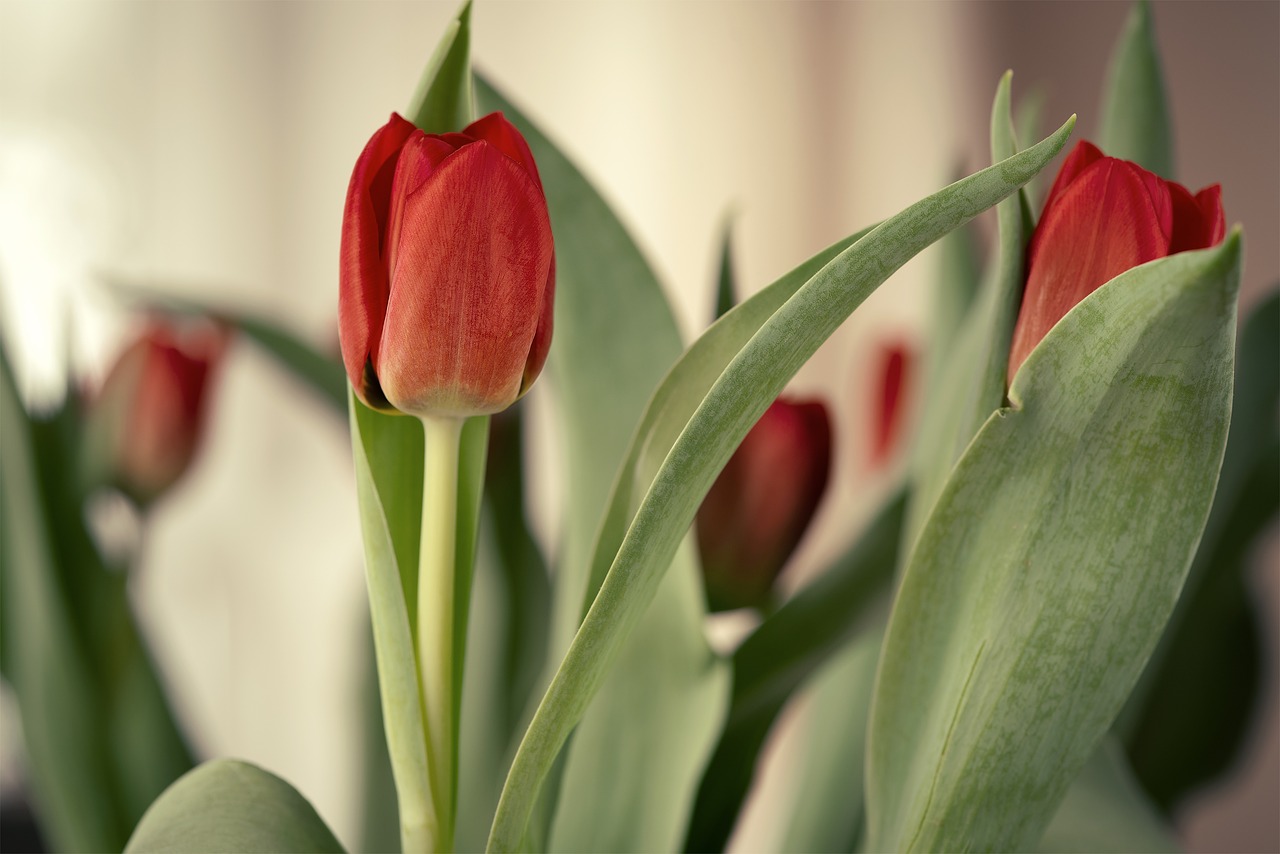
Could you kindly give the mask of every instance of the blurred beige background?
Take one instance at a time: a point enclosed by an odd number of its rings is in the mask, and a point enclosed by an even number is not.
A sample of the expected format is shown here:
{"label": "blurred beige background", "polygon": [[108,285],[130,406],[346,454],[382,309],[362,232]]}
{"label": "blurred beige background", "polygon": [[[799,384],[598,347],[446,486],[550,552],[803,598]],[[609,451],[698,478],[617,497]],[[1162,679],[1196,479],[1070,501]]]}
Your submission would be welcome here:
{"label": "blurred beige background", "polygon": [[[137,275],[183,293],[272,314],[320,345],[335,346],[336,259],[342,200],[355,155],[391,110],[402,109],[455,3],[360,2],[274,3],[4,1],[0,3],[0,274],[4,337],[14,349],[24,393],[33,404],[50,400],[65,369],[62,312],[72,313],[71,355],[78,375],[98,377],[130,326],[102,285],[103,273]],[[474,15],[474,61],[570,153],[620,212],[667,287],[687,339],[708,322],[718,233],[727,210],[736,210],[736,257],[742,289],[751,293],[827,244],[949,182],[956,168],[986,165],[988,106],[999,73],[1015,68],[1015,98],[1043,85],[1046,129],[1079,112],[1079,137],[1093,131],[1106,59],[1127,9],[1122,3],[478,2]],[[135,600],[184,718],[205,754],[249,758],[297,784],[347,843],[357,838],[357,676],[364,591],[345,425],[250,347],[236,347],[222,377],[207,446],[196,470],[155,513]],[[1154,9],[1177,131],[1179,177],[1193,188],[1221,181],[1228,218],[1247,227],[1246,304],[1280,278],[1280,3],[1157,3]],[[835,553],[886,483],[864,471],[860,412],[871,386],[858,368],[883,336],[919,337],[934,257],[926,253],[868,302],[797,378],[796,388],[834,401],[840,442],[833,490],[795,568],[802,577]],[[1192,850],[1259,850],[1279,848],[1280,754],[1274,656],[1262,735],[1231,785],[1205,795],[1179,826]],[[772,828],[764,808],[735,842],[741,850],[768,850]],[[1260,596],[1274,606],[1279,589],[1274,547],[1260,563]],[[4,779],[18,766],[14,713],[4,706]],[[785,796],[785,757],[760,803]],[[555,520],[548,514],[538,520],[553,549]],[[542,493],[555,495],[554,472],[543,472]]]}

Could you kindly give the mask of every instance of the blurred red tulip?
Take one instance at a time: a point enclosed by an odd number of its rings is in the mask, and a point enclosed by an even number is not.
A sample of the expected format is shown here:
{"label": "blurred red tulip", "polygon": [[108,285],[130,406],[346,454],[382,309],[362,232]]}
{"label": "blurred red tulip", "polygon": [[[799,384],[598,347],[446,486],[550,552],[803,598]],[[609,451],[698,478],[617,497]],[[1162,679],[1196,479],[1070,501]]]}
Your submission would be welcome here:
{"label": "blurred red tulip", "polygon": [[903,423],[907,389],[912,375],[914,356],[911,350],[904,342],[882,343],[879,349],[876,374],[879,384],[874,402],[876,415],[872,425],[873,429],[870,450],[870,462],[873,467],[879,467],[887,462],[896,448],[904,428]]}
{"label": "blurred red tulip", "polygon": [[375,134],[359,157],[348,190],[342,230],[338,330],[347,374],[360,400],[377,409],[420,415],[466,416],[501,411],[523,394],[540,373],[549,349],[552,325],[555,269],[550,219],[536,166],[523,136],[499,113],[490,114],[458,133],[429,136],[396,114]]}
{"label": "blurred red tulip", "polygon": [[764,605],[775,580],[800,541],[815,512],[827,484],[832,450],[830,418],[822,402],[775,400],[745,438],[707,494],[697,516],[696,529],[709,605],[712,611]]}
{"label": "blurred red tulip", "polygon": [[1018,368],[1044,336],[1071,308],[1103,284],[1135,266],[1182,251],[1211,247],[1222,240],[1226,231],[1219,184],[1204,188],[1193,196],[1184,186],[1161,178],[1128,161],[1107,157],[1092,144],[1081,140],[1066,159],[1045,202],[1044,211],[1028,246],[1026,287],[1012,342],[1008,373],[1010,383]]}
{"label": "blurred red tulip", "polygon": [[89,412],[91,436],[96,440],[97,466],[108,481],[145,506],[173,485],[187,471],[200,443],[206,408],[208,383],[225,347],[226,334],[222,329],[194,331],[180,338],[169,325],[154,321],[133,344],[127,348],[109,372]]}

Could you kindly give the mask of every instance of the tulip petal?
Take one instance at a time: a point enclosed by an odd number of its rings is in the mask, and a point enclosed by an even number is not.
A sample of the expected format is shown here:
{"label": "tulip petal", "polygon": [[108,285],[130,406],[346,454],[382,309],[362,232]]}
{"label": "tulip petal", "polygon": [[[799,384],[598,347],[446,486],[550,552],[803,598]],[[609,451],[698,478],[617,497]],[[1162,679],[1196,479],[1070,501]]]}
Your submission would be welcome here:
{"label": "tulip petal", "polygon": [[375,408],[386,409],[387,405],[376,376],[367,367],[375,360],[379,336],[383,325],[389,290],[383,255],[394,165],[405,141],[417,129],[395,113],[374,135],[360,154],[349,185],[344,212],[340,254],[339,333],[346,375],[362,401]]}
{"label": "tulip petal", "polygon": [[1166,183],[1128,162],[1103,157],[1084,169],[1057,198],[1051,199],[1028,249],[1028,281],[1012,343],[1008,374],[1010,381],[1023,361],[1050,329],[1083,298],[1125,270],[1168,254],[1172,220],[1172,208]]}
{"label": "tulip petal", "polygon": [[1174,227],[1169,254],[1211,247],[1222,241],[1225,234],[1225,220],[1221,202],[1221,187],[1217,184],[1204,188],[1194,197],[1183,185],[1170,183],[1170,193],[1174,211]]}
{"label": "tulip petal", "polygon": [[476,141],[446,158],[425,181],[404,199],[383,336],[375,365],[388,400],[402,411],[473,415],[498,411],[516,400],[544,304],[553,251],[550,225],[543,193],[522,167],[486,141]]}
{"label": "tulip petal", "polygon": [[1047,212],[1057,199],[1080,175],[1086,168],[1105,156],[1101,150],[1091,143],[1085,140],[1080,140],[1064,160],[1059,172],[1046,198],[1042,209]]}
{"label": "tulip petal", "polygon": [[553,254],[543,297],[543,307],[525,364],[520,390],[520,395],[524,394],[539,376],[549,354],[554,323],[554,301],[556,266]]}
{"label": "tulip petal", "polygon": [[494,112],[475,121],[464,130],[464,134],[474,139],[482,139],[492,144],[509,157],[524,166],[525,170],[541,188],[542,186],[536,164],[527,143],[523,137],[501,112]]}

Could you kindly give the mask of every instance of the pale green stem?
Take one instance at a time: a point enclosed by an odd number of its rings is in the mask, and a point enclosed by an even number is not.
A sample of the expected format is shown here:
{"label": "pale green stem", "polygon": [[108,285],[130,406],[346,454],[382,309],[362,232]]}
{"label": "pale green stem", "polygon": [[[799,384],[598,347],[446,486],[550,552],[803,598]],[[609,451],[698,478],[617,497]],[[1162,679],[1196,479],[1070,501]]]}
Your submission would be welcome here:
{"label": "pale green stem", "polygon": [[453,656],[457,500],[460,442],[463,419],[427,416],[422,418],[425,437],[423,505],[418,582],[418,647],[426,733],[428,768],[439,833],[433,847],[438,852],[450,851],[453,845],[455,788],[452,777],[454,744],[453,695],[456,689]]}

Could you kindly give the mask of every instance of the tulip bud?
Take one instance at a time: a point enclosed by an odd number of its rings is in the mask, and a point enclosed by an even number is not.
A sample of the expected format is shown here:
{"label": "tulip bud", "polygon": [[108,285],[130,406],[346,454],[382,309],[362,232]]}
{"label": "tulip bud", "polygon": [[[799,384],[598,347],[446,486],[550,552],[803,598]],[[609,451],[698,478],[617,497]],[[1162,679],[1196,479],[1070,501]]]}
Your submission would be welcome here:
{"label": "tulip bud", "polygon": [[789,401],[781,399],[774,402],[749,432],[709,491],[696,517],[697,534],[709,606],[714,611],[765,604],[773,584],[807,529],[827,485],[831,454],[830,420],[825,405],[816,401]]}
{"label": "tulip bud", "polygon": [[156,321],[121,355],[108,374],[88,413],[91,461],[101,479],[117,487],[140,505],[149,504],[178,480],[188,468],[198,448],[202,434],[208,382],[226,344],[224,331],[198,330],[180,338],[171,327]]}
{"label": "tulip bud", "polygon": [[1028,246],[1026,288],[1014,332],[1008,369],[1008,382],[1041,339],[1071,308],[1103,284],[1135,266],[1179,252],[1213,246],[1222,241],[1226,231],[1219,184],[1204,188],[1193,196],[1184,186],[1161,178],[1131,162],[1106,156],[1089,142],[1081,141],[1065,160],[1045,203],[1043,213]]}
{"label": "tulip bud", "polygon": [[873,467],[880,467],[889,459],[896,447],[902,432],[907,388],[912,370],[913,354],[904,342],[881,343],[878,353],[877,373],[879,384],[874,402],[875,414],[870,452],[870,462]]}
{"label": "tulip bud", "polygon": [[522,395],[541,372],[551,341],[554,287],[554,251],[547,205],[535,163],[523,136],[499,113],[493,113],[456,134],[428,135],[397,115],[375,133],[359,157],[348,189],[341,242],[339,333],[347,375],[359,399],[373,408],[422,416],[468,416],[502,411]]}

